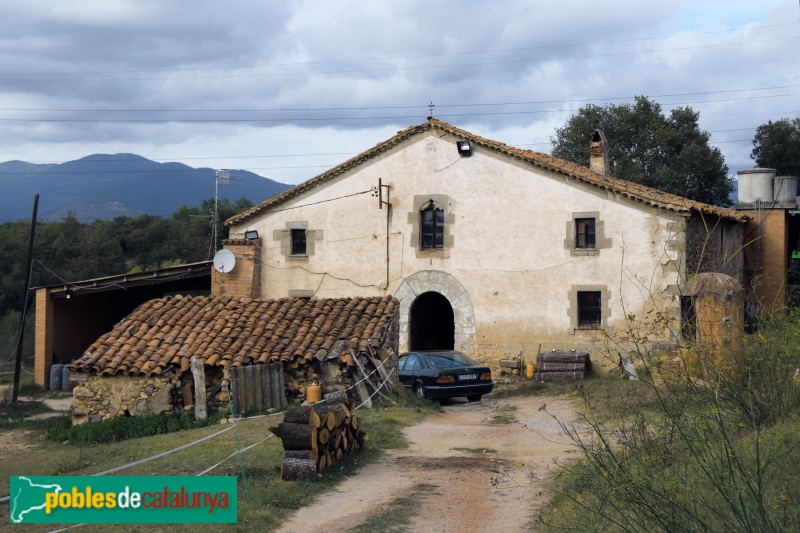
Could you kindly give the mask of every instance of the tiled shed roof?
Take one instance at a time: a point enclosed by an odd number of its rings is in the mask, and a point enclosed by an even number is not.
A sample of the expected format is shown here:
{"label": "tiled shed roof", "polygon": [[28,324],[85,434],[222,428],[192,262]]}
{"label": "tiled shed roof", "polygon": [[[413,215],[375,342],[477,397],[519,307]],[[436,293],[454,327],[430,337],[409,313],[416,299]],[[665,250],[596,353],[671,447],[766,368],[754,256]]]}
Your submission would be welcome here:
{"label": "tiled shed roof", "polygon": [[173,366],[180,373],[189,369],[192,356],[203,360],[205,365],[224,367],[281,361],[296,365],[308,364],[314,356],[323,357],[337,344],[346,352],[366,350],[368,339],[376,346],[382,338],[397,310],[397,300],[390,296],[384,297],[324,299],[310,300],[295,298],[268,300],[197,297],[169,297],[146,302],[90,346],[78,361],[71,365],[72,370],[107,375],[125,374],[140,375],[160,375]]}
{"label": "tiled shed roof", "polygon": [[461,139],[468,140],[475,145],[508,155],[524,163],[560,174],[571,179],[614,192],[626,198],[656,207],[687,214],[694,212],[713,215],[744,222],[750,217],[736,210],[705,204],[635,183],[598,173],[584,166],[538,152],[515,148],[500,142],[480,137],[442,121],[430,117],[427,122],[401,131],[394,136],[329,170],[228,219],[225,224],[231,225],[240,224],[273,208],[317,186],[342,174],[404,142],[411,137],[429,131],[435,131],[451,134]]}

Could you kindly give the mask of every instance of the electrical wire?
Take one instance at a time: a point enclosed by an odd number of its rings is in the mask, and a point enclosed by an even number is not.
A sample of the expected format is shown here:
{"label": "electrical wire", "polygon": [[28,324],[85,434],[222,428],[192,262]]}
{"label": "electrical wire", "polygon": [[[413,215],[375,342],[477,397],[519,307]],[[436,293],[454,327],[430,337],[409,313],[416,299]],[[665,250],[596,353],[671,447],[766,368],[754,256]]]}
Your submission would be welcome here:
{"label": "electrical wire", "polygon": [[[344,121],[348,122],[378,120],[419,120],[424,114],[413,115],[378,115],[356,116],[314,117],[303,117],[259,118],[255,117],[241,118],[182,118],[148,119],[56,118],[16,118],[4,117],[0,118],[0,122],[49,123],[146,124],[182,124],[215,123],[237,124],[242,123],[253,123],[330,122]],[[485,116],[525,115],[575,112],[573,108],[525,110],[464,113],[450,113],[438,114],[437,118],[455,118]],[[796,96],[800,93],[784,93],[782,94],[699,100],[692,100],[664,103],[665,106],[696,105],[715,103],[789,97]],[[296,168],[294,167],[277,167],[281,168]],[[493,105],[491,104],[475,104],[479,105]]]}
{"label": "electrical wire", "polygon": [[[499,60],[431,65],[410,65],[402,64],[389,67],[336,70],[309,70],[290,72],[256,73],[243,74],[227,73],[224,78],[263,78],[276,77],[349,74],[458,68],[566,61],[581,59],[592,59],[604,57],[613,57],[664,53],[690,50],[718,48],[799,39],[800,35],[786,36],[744,41],[655,49],[553,57]],[[3,81],[10,82],[41,83],[69,83],[151,81],[163,81],[220,79],[219,75],[136,77],[119,76],[111,77],[79,78],[66,77],[46,79],[19,77],[25,75],[15,75],[18,77],[8,77]],[[167,72],[177,72],[176,68]],[[144,71],[146,72],[166,72],[161,71]],[[68,72],[63,76],[72,76]]]}
{"label": "electrical wire", "polygon": [[[105,109],[63,108],[0,108],[0,111],[71,112],[119,113],[198,113],[202,112],[223,113],[306,112],[355,111],[370,111],[396,109],[407,110],[428,107],[429,103],[420,105],[341,107],[307,108],[266,108],[214,109],[128,109],[121,108]],[[636,95],[579,99],[545,100],[498,102],[459,104],[436,104],[435,108],[491,107],[517,105],[530,105],[602,102],[618,100],[633,100]],[[646,95],[650,98],[666,98],[684,96],[695,96],[784,89],[799,87],[797,84],[775,86],[707,91],[700,91]],[[247,157],[286,157],[312,155],[341,155],[341,153],[332,153],[308,154],[291,154],[275,156],[244,156]],[[138,160],[136,157],[122,160]]]}

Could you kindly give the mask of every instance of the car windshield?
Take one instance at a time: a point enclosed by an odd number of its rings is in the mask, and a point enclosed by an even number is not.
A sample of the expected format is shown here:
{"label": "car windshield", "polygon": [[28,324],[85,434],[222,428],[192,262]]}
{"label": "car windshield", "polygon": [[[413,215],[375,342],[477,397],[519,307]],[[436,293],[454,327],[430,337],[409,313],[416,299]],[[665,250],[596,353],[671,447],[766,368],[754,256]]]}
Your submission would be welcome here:
{"label": "car windshield", "polygon": [[463,354],[456,352],[451,353],[433,354],[428,354],[428,359],[432,367],[437,368],[447,368],[467,366],[476,366],[476,363],[471,360]]}

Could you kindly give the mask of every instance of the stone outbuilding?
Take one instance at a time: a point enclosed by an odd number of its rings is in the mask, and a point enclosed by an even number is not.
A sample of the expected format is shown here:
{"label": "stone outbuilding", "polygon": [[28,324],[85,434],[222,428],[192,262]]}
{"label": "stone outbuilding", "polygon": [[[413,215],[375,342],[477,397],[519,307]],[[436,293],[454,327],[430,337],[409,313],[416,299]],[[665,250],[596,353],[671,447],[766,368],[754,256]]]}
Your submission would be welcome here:
{"label": "stone outbuilding", "polygon": [[227,402],[232,368],[280,363],[284,373],[285,394],[290,397],[302,395],[310,383],[320,384],[325,392],[346,389],[361,377],[359,373],[349,371],[354,366],[368,367],[376,359],[391,362],[397,350],[397,299],[390,297],[304,299],[288,298],[267,300],[224,297],[177,297],[149,300],[99,338],[72,365],[74,423],[153,413],[175,413],[190,407],[195,396],[190,366],[193,358],[202,362],[205,373],[205,390],[200,396],[207,397],[210,405]]}

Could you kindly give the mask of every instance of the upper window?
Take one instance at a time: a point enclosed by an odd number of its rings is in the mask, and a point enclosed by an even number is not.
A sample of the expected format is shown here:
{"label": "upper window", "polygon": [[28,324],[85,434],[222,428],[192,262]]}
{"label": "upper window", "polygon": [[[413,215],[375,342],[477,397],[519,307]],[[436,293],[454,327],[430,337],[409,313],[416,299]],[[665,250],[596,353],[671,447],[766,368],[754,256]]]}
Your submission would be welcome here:
{"label": "upper window", "polygon": [[291,255],[306,255],[307,253],[306,229],[291,229]]}
{"label": "upper window", "polygon": [[574,212],[566,224],[566,233],[564,241],[564,246],[572,256],[596,256],[600,254],[600,250],[610,248],[613,240],[605,235],[605,223],[600,217],[600,212]]}
{"label": "upper window", "polygon": [[432,201],[420,211],[420,248],[424,250],[444,249],[444,211],[439,208],[438,209]]}
{"label": "upper window", "polygon": [[577,324],[578,327],[587,328],[596,328],[602,326],[602,310],[601,291],[577,291],[577,298],[578,311]]}
{"label": "upper window", "polygon": [[315,253],[315,242],[323,240],[323,230],[310,228],[308,221],[287,221],[284,228],[278,229],[273,229],[273,239],[280,242],[280,253],[284,256],[287,261],[298,262],[308,262]]}
{"label": "upper window", "polygon": [[596,249],[596,239],[595,218],[575,218],[575,249]]}

